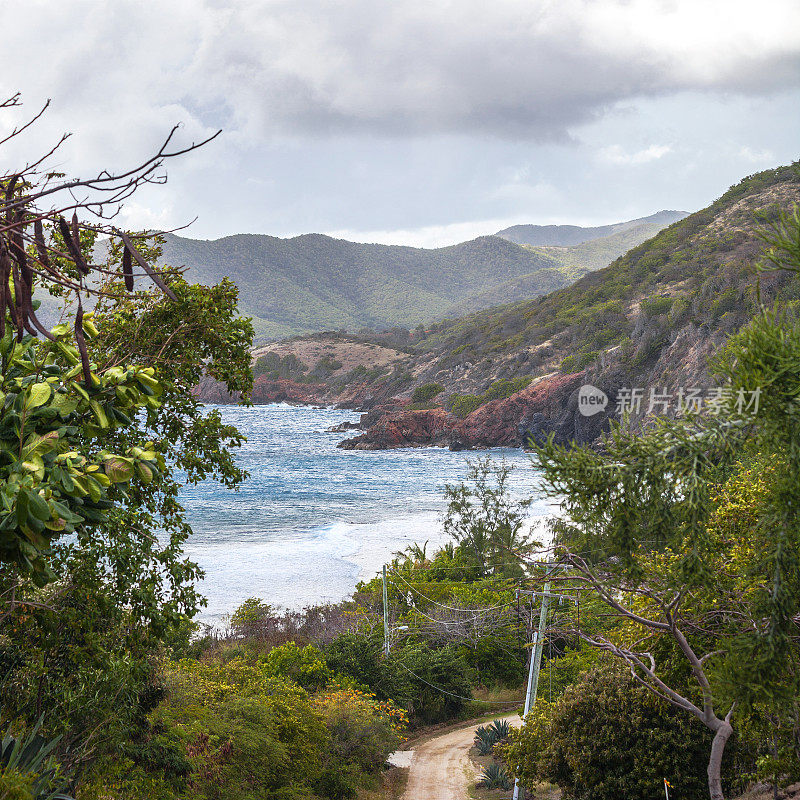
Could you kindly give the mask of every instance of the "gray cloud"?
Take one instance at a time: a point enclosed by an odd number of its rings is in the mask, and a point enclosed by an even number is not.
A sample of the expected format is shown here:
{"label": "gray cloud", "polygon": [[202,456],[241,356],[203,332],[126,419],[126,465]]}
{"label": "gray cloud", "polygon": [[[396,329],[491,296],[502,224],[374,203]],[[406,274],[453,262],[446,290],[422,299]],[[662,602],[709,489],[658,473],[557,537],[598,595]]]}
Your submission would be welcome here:
{"label": "gray cloud", "polygon": [[757,7],[735,0],[544,0],[486,0],[377,2],[373,0],[242,0],[238,2],[95,2],[64,0],[58,3],[7,3],[0,15],[3,29],[19,31],[3,55],[2,82],[9,88],[15,76],[13,57],[33,59],[27,69],[37,71],[36,90],[84,101],[99,97],[110,110],[129,105],[178,106],[198,125],[224,124],[251,138],[283,134],[324,135],[350,133],[409,135],[463,132],[540,140],[562,139],[570,127],[590,121],[619,100],[691,90],[764,93],[800,84],[800,9],[794,0],[766,0]]}
{"label": "gray cloud", "polygon": [[[0,5],[0,28],[9,32],[0,55],[0,95],[23,90],[29,111],[46,96],[54,99],[49,115],[26,140],[0,152],[0,162],[37,154],[65,129],[76,133],[60,153],[57,164],[73,173],[129,164],[152,150],[174,122],[182,121],[184,142],[224,127],[223,139],[171,167],[171,185],[138,195],[125,214],[130,224],[170,226],[202,214],[195,235],[218,235],[244,230],[291,234],[307,230],[402,232],[418,228],[486,231],[484,220],[538,221],[553,218],[595,221],[645,214],[669,205],[688,208],[712,197],[736,176],[795,155],[799,126],[796,95],[800,82],[800,5],[788,0],[652,0],[240,0],[233,2],[178,0],[8,0]],[[0,117],[0,131],[15,119],[12,113]]]}

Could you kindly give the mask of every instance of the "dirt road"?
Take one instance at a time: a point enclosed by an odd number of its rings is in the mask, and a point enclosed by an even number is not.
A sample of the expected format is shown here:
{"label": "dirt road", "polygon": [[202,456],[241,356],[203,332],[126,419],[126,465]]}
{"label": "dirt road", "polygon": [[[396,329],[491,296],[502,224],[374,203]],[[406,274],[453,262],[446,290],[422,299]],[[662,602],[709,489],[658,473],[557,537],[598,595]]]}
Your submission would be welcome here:
{"label": "dirt road", "polygon": [[[468,800],[468,784],[475,779],[475,771],[467,754],[473,743],[474,733],[480,723],[474,723],[468,726],[444,733],[417,744],[409,751],[401,751],[393,755],[391,763],[410,767],[407,787],[402,800]],[[517,713],[498,716],[514,726],[520,726],[521,720]]]}

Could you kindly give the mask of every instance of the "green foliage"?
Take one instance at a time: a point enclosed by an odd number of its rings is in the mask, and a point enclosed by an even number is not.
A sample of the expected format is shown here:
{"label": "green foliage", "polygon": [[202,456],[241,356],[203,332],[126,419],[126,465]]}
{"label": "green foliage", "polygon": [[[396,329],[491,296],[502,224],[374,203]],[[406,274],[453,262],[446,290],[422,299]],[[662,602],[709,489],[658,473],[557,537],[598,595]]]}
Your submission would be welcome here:
{"label": "green foliage", "polygon": [[484,402],[483,398],[479,395],[469,394],[462,395],[458,394],[452,394],[448,399],[448,410],[455,415],[461,418],[465,417],[480,407]]}
{"label": "green foliage", "polygon": [[511,729],[507,720],[496,719],[487,726],[479,726],[476,730],[475,735],[474,744],[480,755],[487,755],[491,753],[495,744],[504,742],[508,738]]}
{"label": "green foliage", "polygon": [[272,380],[287,379],[296,381],[301,379],[308,370],[308,366],[302,362],[292,352],[280,358],[277,353],[271,351],[255,360],[252,369],[255,377],[263,375]]}
{"label": "green foliage", "polygon": [[26,737],[16,737],[9,731],[0,742],[0,797],[10,800],[73,800],[65,791],[68,784],[52,754],[59,742],[58,738],[48,740],[38,734],[41,719]]}
{"label": "green foliage", "polygon": [[439,383],[426,383],[415,388],[411,398],[413,403],[427,403],[439,394],[444,391],[445,387]]}
{"label": "green foliage", "polygon": [[445,532],[475,560],[481,577],[492,573],[510,576],[521,575],[521,566],[512,555],[523,556],[535,546],[530,534],[524,531],[525,511],[530,501],[517,502],[511,499],[508,486],[511,467],[503,461],[495,463],[486,458],[471,462],[466,480],[459,485],[446,485],[445,492],[447,506],[443,523]]}
{"label": "green foliage", "polygon": [[544,780],[557,784],[567,796],[576,800],[618,800],[621,796],[633,800],[649,800],[663,792],[663,779],[670,780],[676,797],[699,798],[706,794],[705,757],[708,745],[706,732],[682,712],[672,708],[617,670],[605,668],[589,672],[576,684],[568,688],[561,699],[553,705],[541,700],[537,701],[523,728],[511,732],[508,743],[494,750],[526,787],[530,787]]}
{"label": "green foliage", "polygon": [[191,769],[184,781],[195,797],[224,800],[242,797],[281,796],[279,792],[308,787],[320,777],[328,735],[324,725],[314,710],[308,694],[294,682],[270,676],[266,669],[235,659],[225,664],[196,662],[185,660],[171,666],[167,675],[169,690],[166,700],[152,714],[152,724],[165,744],[172,744],[188,754]]}
{"label": "green foliage", "polygon": [[508,790],[512,788],[512,780],[505,768],[501,765],[493,762],[483,769],[482,773],[477,783],[478,788]]}
{"label": "green foliage", "polygon": [[643,299],[640,304],[640,308],[643,314],[647,317],[655,317],[660,315],[669,314],[672,308],[674,302],[673,298],[664,296],[654,296],[652,297]]}
{"label": "green foliage", "polygon": [[462,418],[486,403],[494,400],[506,398],[527,387],[532,382],[532,377],[526,376],[512,379],[502,379],[495,381],[480,395],[469,394],[465,395],[452,394],[448,399],[448,405],[450,412]]}
{"label": "green foliage", "polygon": [[[163,457],[145,435],[126,447],[108,449],[108,434],[118,427],[131,427],[131,418],[144,408],[157,409],[163,389],[150,367],[111,367],[100,371],[94,363],[90,384],[83,383],[79,353],[65,325],[54,328],[55,341],[42,343],[28,335],[16,342],[9,322],[0,344],[0,555],[0,562],[13,564],[22,576],[30,576],[39,587],[56,578],[51,566],[51,542],[85,524],[92,525],[105,521],[115,500],[125,498],[121,485],[136,477],[141,481],[150,480],[164,467]],[[90,319],[84,322],[89,336],[98,334]]]}
{"label": "green foliage", "polygon": [[332,674],[321,653],[311,644],[301,648],[294,642],[290,642],[272,649],[263,659],[263,664],[268,674],[292,680],[307,690],[323,688],[331,680]]}
{"label": "green foliage", "polygon": [[560,367],[561,371],[565,373],[571,373],[580,371],[591,364],[597,359],[598,354],[595,350],[591,352],[575,354],[568,356],[562,360]]}
{"label": "green foliage", "polygon": [[[43,501],[65,503],[68,490],[76,494],[73,520],[61,514],[75,529],[68,538],[58,529],[48,557],[59,580],[42,588],[7,568],[0,579],[2,595],[15,601],[2,607],[3,636],[0,640],[0,702],[4,716],[32,726],[45,708],[48,735],[62,734],[59,751],[86,776],[89,762],[134,748],[139,754],[148,733],[147,715],[162,699],[156,664],[166,649],[187,638],[200,601],[194,585],[200,571],[182,555],[182,544],[191,532],[177,498],[181,485],[213,477],[233,488],[245,475],[235,464],[230,448],[242,440],[235,428],[223,424],[218,412],[206,413],[190,391],[206,373],[246,396],[251,382],[249,346],[253,329],[235,313],[236,289],[229,281],[215,287],[190,286],[176,276],[167,276],[177,300],[142,291],[122,299],[113,281],[85,326],[94,377],[89,388],[79,382],[68,332],[56,327],[57,343],[21,342],[24,351],[6,351],[6,363],[21,371],[9,393],[35,398],[23,403],[25,445],[39,446],[29,438],[31,423],[51,425],[58,433],[58,447],[44,447],[33,453],[45,466],[9,466],[30,474],[20,485],[54,474],[61,486],[38,495]],[[73,405],[50,415],[49,408],[65,399]],[[42,390],[31,387],[42,382],[51,387],[48,399]],[[152,259],[156,249],[139,246],[145,256]],[[69,448],[61,459],[61,439]],[[122,253],[112,249],[112,264]]]}

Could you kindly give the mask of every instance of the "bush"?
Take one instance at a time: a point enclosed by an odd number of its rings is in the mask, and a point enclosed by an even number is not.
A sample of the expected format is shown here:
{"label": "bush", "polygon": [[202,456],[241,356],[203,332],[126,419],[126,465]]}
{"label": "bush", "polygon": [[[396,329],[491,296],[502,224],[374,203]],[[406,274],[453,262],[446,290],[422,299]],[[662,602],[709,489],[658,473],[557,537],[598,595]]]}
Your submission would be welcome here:
{"label": "bush", "polygon": [[289,642],[278,647],[273,648],[262,660],[265,671],[270,675],[290,679],[307,690],[323,688],[329,682],[332,674],[322,654],[311,644],[301,648],[294,642]]}
{"label": "bush", "polygon": [[492,763],[484,769],[477,783],[477,787],[488,789],[496,789],[509,790],[512,786],[512,780],[505,768],[501,765],[496,763]]}
{"label": "bush", "polygon": [[188,795],[199,800],[233,800],[237,798],[311,796],[309,788],[321,776],[328,749],[329,734],[306,691],[290,680],[270,676],[263,664],[253,665],[234,658],[226,664],[185,660],[169,665],[166,676],[169,692],[166,699],[151,715],[152,724],[165,744],[173,744],[186,753],[191,769],[185,780]]}
{"label": "bush", "polygon": [[432,382],[421,385],[415,388],[412,394],[412,402],[417,403],[427,403],[442,392],[443,392],[445,387],[439,383]]}
{"label": "bush", "polygon": [[482,397],[477,395],[472,394],[460,395],[456,394],[449,397],[449,410],[455,415],[461,418],[465,417],[481,406],[484,402]]}
{"label": "bush", "polygon": [[560,367],[561,371],[566,374],[580,371],[592,363],[597,359],[598,354],[595,350],[587,353],[579,353],[568,356],[562,360]]}
{"label": "bush", "polygon": [[375,773],[381,769],[390,753],[394,751],[403,739],[403,732],[407,725],[407,714],[389,701],[378,701],[374,695],[351,689],[340,689],[318,695],[313,702],[320,713],[330,735],[330,752],[339,764],[351,765],[366,773]]}
{"label": "bush", "polygon": [[652,317],[667,314],[671,311],[674,302],[673,298],[661,296],[646,298],[641,301],[640,306],[641,312],[647,317]]}
{"label": "bush", "polygon": [[541,780],[556,783],[566,795],[577,800],[649,800],[663,790],[663,779],[667,778],[675,787],[674,796],[687,798],[707,796],[706,764],[708,747],[706,731],[688,716],[656,697],[617,669],[602,667],[586,673],[578,683],[567,689],[561,699],[552,705],[543,700],[537,702],[522,729],[511,733],[507,743],[496,748],[495,752],[528,787]]}

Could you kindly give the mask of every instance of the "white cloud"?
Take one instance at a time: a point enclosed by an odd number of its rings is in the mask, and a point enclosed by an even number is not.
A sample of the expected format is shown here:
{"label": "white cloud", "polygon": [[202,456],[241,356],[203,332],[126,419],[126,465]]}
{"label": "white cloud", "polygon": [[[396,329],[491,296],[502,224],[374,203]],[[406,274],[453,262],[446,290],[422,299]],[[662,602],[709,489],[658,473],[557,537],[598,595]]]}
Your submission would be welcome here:
{"label": "white cloud", "polygon": [[646,164],[659,159],[672,151],[672,147],[668,145],[652,145],[646,148],[632,152],[627,152],[622,146],[614,144],[603,148],[600,152],[600,158],[608,163],[625,166],[634,166]]}
{"label": "white cloud", "polygon": [[738,150],[738,155],[745,161],[755,164],[767,164],[775,161],[775,155],[770,151],[766,149],[755,149],[747,146],[743,146]]}
{"label": "white cloud", "polygon": [[128,0],[110,2],[30,0],[3,4],[0,28],[11,32],[0,55],[0,83],[6,92],[23,87],[34,97],[53,94],[61,105],[90,115],[93,129],[107,140],[119,137],[120,124],[137,123],[123,138],[146,137],[176,115],[192,129],[206,130],[219,124],[250,141],[282,134],[324,135],[357,132],[386,135],[413,135],[456,131],[545,140],[565,137],[569,127],[588,121],[622,99],[699,89],[733,92],[767,92],[800,82],[800,6],[793,0],[764,0],[755,7],[743,0],[498,0],[490,4],[482,0],[405,0],[389,3],[360,0],[241,0],[236,2]]}

